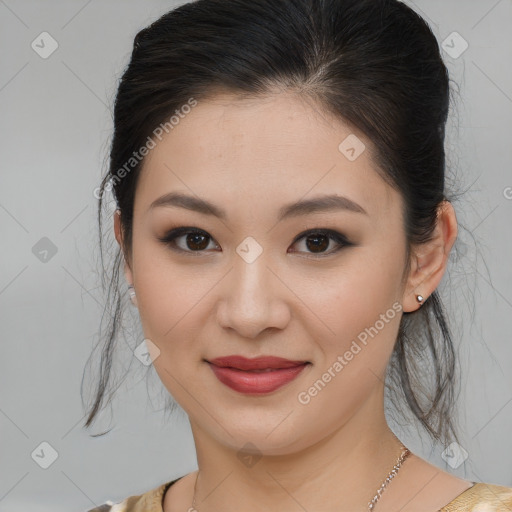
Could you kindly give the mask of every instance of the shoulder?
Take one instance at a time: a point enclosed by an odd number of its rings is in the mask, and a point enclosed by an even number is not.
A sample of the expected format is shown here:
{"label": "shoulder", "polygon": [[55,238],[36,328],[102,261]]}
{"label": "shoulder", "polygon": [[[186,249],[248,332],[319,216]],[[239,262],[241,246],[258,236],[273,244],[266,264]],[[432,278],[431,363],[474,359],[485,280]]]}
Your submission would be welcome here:
{"label": "shoulder", "polygon": [[126,497],[123,501],[116,503],[109,501],[99,506],[89,510],[86,512],[163,512],[162,501],[164,495],[167,489],[180,478],[167,482],[138,495],[133,495]]}
{"label": "shoulder", "polygon": [[512,487],[502,486],[490,483],[476,482],[473,486],[469,488],[447,505],[441,509],[441,512],[464,512],[468,511],[477,512],[492,512],[500,510],[512,510]]}

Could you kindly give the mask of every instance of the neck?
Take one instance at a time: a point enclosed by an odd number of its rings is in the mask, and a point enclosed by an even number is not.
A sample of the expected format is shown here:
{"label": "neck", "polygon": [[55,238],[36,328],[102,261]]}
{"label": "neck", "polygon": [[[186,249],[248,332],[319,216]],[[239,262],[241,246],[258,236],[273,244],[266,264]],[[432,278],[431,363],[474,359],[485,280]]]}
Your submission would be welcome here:
{"label": "neck", "polygon": [[199,470],[195,490],[195,509],[199,512],[211,512],[221,510],[225,512],[239,511],[250,512],[273,510],[288,511],[307,510],[366,512],[372,499],[402,452],[402,445],[389,428],[385,419],[383,407],[383,389],[379,390],[347,422],[337,429],[327,433],[317,442],[299,450],[282,449],[280,455],[270,455],[263,453],[252,454],[221,443],[203,430],[191,419],[191,424],[195,442]]}

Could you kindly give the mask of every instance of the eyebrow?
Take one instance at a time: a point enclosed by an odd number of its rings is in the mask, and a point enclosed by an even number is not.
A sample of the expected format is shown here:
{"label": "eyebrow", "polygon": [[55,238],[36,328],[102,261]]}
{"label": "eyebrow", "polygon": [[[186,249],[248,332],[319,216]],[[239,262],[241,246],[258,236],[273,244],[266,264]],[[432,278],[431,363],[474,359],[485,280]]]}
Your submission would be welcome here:
{"label": "eyebrow", "polygon": [[[280,221],[289,218],[313,213],[340,210],[343,210],[368,215],[365,209],[357,203],[347,197],[336,195],[327,195],[305,200],[301,200],[284,206],[279,210],[278,219]],[[204,199],[177,192],[171,192],[156,199],[151,204],[148,211],[158,207],[179,207],[198,212],[202,214],[214,216],[224,220],[228,218],[225,210]]]}

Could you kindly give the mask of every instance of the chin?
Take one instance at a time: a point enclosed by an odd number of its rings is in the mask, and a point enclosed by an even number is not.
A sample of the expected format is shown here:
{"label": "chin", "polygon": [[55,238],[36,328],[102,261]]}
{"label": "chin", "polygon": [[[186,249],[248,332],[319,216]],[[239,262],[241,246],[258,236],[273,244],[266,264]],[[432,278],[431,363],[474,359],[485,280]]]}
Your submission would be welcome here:
{"label": "chin", "polygon": [[316,442],[309,436],[304,435],[306,429],[297,424],[291,424],[288,420],[283,421],[289,412],[280,415],[280,419],[276,421],[262,421],[262,413],[257,411],[252,418],[251,415],[244,416],[244,421],[238,422],[226,419],[225,423],[227,432],[221,427],[217,425],[211,425],[210,435],[216,438],[217,442],[237,452],[252,453],[257,456],[270,456],[289,455],[307,448]]}

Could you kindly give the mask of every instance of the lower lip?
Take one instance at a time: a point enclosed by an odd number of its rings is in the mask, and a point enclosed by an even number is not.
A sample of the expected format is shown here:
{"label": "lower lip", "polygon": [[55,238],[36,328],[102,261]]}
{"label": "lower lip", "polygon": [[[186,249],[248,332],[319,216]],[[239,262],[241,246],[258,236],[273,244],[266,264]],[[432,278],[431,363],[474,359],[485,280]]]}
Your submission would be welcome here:
{"label": "lower lip", "polygon": [[306,367],[308,363],[302,365],[289,368],[277,369],[271,371],[261,372],[255,372],[245,371],[227,367],[220,367],[209,363],[216,377],[225,385],[238,392],[249,394],[263,394],[272,392],[296,378],[302,371]]}

